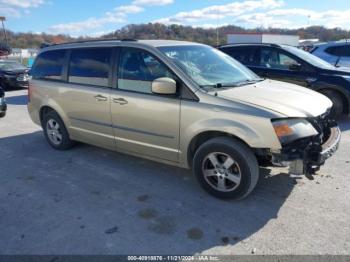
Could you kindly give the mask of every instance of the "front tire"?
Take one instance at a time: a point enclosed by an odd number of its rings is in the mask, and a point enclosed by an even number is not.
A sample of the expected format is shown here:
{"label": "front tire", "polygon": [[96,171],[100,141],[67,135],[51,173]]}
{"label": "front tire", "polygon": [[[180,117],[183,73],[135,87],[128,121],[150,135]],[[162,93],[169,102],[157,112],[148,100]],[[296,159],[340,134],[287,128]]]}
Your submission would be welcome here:
{"label": "front tire", "polygon": [[74,146],[75,142],[70,139],[66,128],[63,122],[57,113],[53,111],[51,111],[44,115],[42,126],[43,126],[43,128],[45,137],[48,142],[54,149],[59,150],[67,150]]}
{"label": "front tire", "polygon": [[331,100],[333,104],[330,115],[335,119],[339,119],[342,115],[344,111],[344,102],[341,96],[338,92],[330,90],[322,90],[321,93],[326,96]]}
{"label": "front tire", "polygon": [[218,198],[225,199],[242,199],[249,195],[256,186],[259,176],[259,169],[257,160],[250,148],[238,140],[226,137],[219,137],[210,140],[201,145],[195,154],[193,164],[193,172],[202,188],[210,194]]}

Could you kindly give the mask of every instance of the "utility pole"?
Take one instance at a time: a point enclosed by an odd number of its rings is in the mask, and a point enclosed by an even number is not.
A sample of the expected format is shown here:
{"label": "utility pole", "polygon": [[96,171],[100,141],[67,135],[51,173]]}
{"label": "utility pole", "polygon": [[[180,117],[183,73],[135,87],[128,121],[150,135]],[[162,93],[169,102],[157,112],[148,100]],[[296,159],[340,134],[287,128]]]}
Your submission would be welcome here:
{"label": "utility pole", "polygon": [[4,21],[6,21],[6,17],[2,16],[0,16],[0,20],[2,24],[2,27],[5,39],[6,44],[8,44],[7,36],[4,24]]}

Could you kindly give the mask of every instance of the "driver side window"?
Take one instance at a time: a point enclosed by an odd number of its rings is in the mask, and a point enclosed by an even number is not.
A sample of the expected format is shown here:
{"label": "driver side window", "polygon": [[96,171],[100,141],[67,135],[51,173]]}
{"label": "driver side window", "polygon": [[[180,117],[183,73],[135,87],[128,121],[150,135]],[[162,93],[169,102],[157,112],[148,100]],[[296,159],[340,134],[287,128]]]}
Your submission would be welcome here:
{"label": "driver side window", "polygon": [[291,65],[298,65],[298,62],[293,58],[283,53],[278,50],[270,48],[265,48],[261,50],[260,66],[267,68],[285,70],[289,70]]}
{"label": "driver side window", "polygon": [[158,78],[167,77],[175,79],[173,75],[167,68],[167,67],[156,58],[152,55],[146,51],[140,49],[134,48],[123,48],[121,53],[119,62],[118,83],[118,89],[138,92],[151,94],[152,92],[151,86],[153,81]]}

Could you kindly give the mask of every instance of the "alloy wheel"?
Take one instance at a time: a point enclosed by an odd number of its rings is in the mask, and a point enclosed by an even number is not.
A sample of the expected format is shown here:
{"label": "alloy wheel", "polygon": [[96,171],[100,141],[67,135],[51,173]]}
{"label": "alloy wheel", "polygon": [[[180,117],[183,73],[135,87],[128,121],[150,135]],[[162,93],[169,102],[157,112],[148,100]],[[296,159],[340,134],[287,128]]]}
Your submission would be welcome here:
{"label": "alloy wheel", "polygon": [[241,172],[240,168],[238,164],[232,157],[227,154],[219,152],[213,152],[206,156],[203,161],[202,167],[202,171],[205,179],[208,184],[216,190],[223,192],[227,192],[235,190],[240,184],[241,180]]}

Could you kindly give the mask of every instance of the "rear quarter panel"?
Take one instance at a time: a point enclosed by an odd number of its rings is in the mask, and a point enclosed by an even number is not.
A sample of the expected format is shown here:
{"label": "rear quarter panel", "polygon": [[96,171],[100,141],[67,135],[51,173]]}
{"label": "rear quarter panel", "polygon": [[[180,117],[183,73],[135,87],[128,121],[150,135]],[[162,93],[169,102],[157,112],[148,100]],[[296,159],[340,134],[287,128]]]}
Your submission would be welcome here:
{"label": "rear quarter panel", "polygon": [[50,107],[56,111],[60,116],[64,123],[66,127],[70,127],[69,119],[59,104],[55,101],[55,97],[59,95],[59,88],[56,87],[61,83],[43,80],[30,80],[30,99],[28,102],[28,111],[30,116],[34,123],[41,126],[40,115],[40,111],[42,107],[46,106]]}

